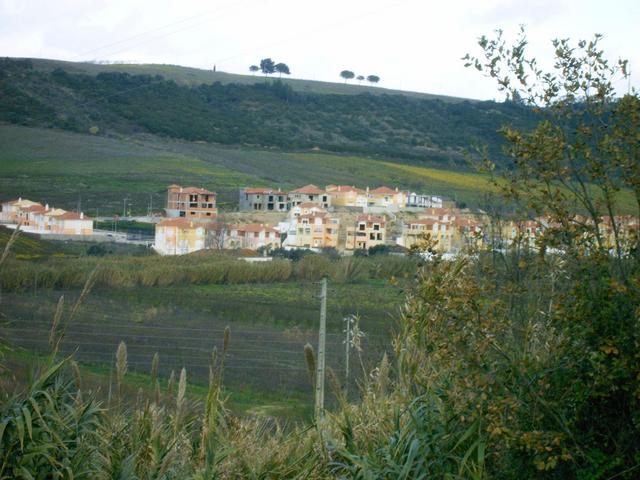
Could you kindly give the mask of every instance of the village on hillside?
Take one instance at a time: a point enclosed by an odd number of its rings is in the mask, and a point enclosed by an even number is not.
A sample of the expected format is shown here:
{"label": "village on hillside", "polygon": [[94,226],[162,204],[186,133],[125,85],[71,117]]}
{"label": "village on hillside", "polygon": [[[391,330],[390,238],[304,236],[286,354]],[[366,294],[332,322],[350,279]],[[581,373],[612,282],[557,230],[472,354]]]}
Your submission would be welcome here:
{"label": "village on hillside", "polygon": [[[328,185],[323,189],[311,184],[287,192],[276,188],[246,187],[239,190],[238,211],[222,212],[218,210],[215,192],[200,187],[183,187],[175,184],[168,187],[164,217],[156,219],[153,249],[161,255],[181,255],[203,250],[238,250],[259,252],[264,256],[277,249],[322,251],[330,248],[346,255],[376,249],[401,253],[414,249],[426,238],[430,238],[436,250],[447,256],[457,255],[467,247],[483,248],[488,246],[501,248],[519,239],[532,247],[544,231],[555,226],[553,220],[545,217],[523,220],[503,220],[498,226],[483,212],[457,208],[454,203],[436,195],[421,194],[383,186],[372,189],[345,185]],[[13,228],[19,225],[23,231],[57,239],[115,240],[111,234],[100,237],[92,219],[79,212],[72,212],[20,198],[2,203],[0,223]],[[620,233],[630,235],[639,228],[634,218],[618,216],[613,223],[609,217],[602,217],[599,227],[603,238],[613,246],[615,226]],[[576,222],[590,222],[585,218],[576,216]]]}

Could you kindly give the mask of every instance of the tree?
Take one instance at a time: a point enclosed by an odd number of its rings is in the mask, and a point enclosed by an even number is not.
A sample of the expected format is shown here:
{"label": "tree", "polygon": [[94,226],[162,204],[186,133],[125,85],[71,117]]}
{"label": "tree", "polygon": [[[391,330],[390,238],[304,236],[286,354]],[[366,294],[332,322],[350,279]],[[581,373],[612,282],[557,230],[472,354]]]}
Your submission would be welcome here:
{"label": "tree", "polygon": [[250,72],[251,70],[252,74],[254,74],[260,70],[260,69],[261,68],[256,65],[251,65],[249,68]]}
{"label": "tree", "polygon": [[368,76],[367,77],[367,81],[373,84],[375,84],[379,82],[380,79],[381,78],[375,75],[370,75]]}
{"label": "tree", "polygon": [[356,78],[359,83],[360,83],[366,78],[362,75],[358,75]]}
{"label": "tree", "polygon": [[206,230],[205,243],[205,249],[221,250],[229,247],[227,243],[230,231],[232,227],[224,214],[220,214],[213,223],[208,226]]}
{"label": "tree", "polygon": [[274,73],[275,71],[275,65],[272,59],[270,58],[265,58],[260,61],[260,69],[265,75],[266,76]]}
{"label": "tree", "polygon": [[340,72],[340,76],[345,80],[345,83],[349,80],[354,78],[355,76],[354,72],[348,70],[344,70]]}
{"label": "tree", "polygon": [[287,75],[290,75],[290,71],[288,66],[284,63],[279,63],[274,66],[276,72],[280,73],[280,78],[283,73]]}
{"label": "tree", "polygon": [[[513,244],[508,255],[490,253],[501,260],[505,278],[466,297],[495,299],[496,303],[476,319],[495,354],[491,368],[491,353],[478,354],[479,349],[465,344],[454,351],[474,351],[475,357],[457,372],[447,369],[447,379],[464,374],[466,391],[487,387],[477,373],[492,379],[486,406],[473,405],[479,411],[487,409],[479,418],[492,437],[485,451],[501,462],[496,467],[504,473],[507,464],[522,478],[536,477],[535,469],[553,478],[636,478],[640,445],[640,418],[639,414],[640,368],[637,361],[640,300],[640,251],[638,240],[640,213],[640,99],[636,91],[617,96],[613,82],[628,77],[627,61],[609,62],[600,47],[600,34],[589,41],[552,40],[554,55],[551,71],[542,69],[535,58],[528,56],[526,35],[522,28],[514,44],[507,43],[499,29],[493,38],[481,37],[478,42],[482,52],[480,56],[465,55],[465,64],[494,80],[506,99],[536,111],[537,124],[530,129],[509,125],[500,130],[512,165],[500,171],[485,154],[483,169],[495,175],[494,186],[525,215],[547,226],[536,241],[536,256]],[[423,311],[446,311],[449,305],[429,305],[435,290],[422,287],[431,297],[419,305]],[[453,327],[447,317],[447,339],[456,338],[467,327]],[[518,445],[525,457],[501,445]],[[420,344],[435,359],[443,354]],[[538,274],[548,279],[536,286]],[[474,374],[466,367],[482,365]],[[535,297],[546,298],[537,307]],[[446,288],[448,298],[458,296]],[[623,206],[621,193],[629,199]],[[507,301],[499,308],[500,296]],[[459,319],[471,315],[458,312]],[[503,307],[504,314],[494,315]]]}

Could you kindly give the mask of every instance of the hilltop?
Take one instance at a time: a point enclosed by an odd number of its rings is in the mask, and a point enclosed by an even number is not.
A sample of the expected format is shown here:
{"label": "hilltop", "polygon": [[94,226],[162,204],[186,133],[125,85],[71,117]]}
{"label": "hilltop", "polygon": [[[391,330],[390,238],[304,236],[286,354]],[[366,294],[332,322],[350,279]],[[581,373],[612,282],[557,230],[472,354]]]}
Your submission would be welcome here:
{"label": "hilltop", "polygon": [[295,151],[314,150],[372,156],[393,161],[402,160],[458,169],[465,165],[464,153],[472,144],[486,144],[494,157],[502,162],[498,129],[505,124],[521,127],[533,122],[533,113],[514,103],[481,102],[416,94],[399,93],[378,88],[305,81],[269,79],[169,66],[147,65],[100,65],[38,60],[4,59],[0,72],[0,93],[5,99],[0,106],[0,121],[29,126],[55,128],[85,133],[91,131],[104,135],[143,133],[191,141]]}
{"label": "hilltop", "polygon": [[[231,84],[252,85],[265,79],[261,74],[246,75],[167,64],[129,64],[123,63],[103,64],[84,62],[74,62],[58,60],[30,58],[32,59],[14,59],[20,61],[28,60],[32,64],[34,69],[44,72],[51,72],[57,69],[61,69],[71,73],[89,74],[94,76],[100,73],[117,72],[126,73],[132,75],[142,75],[161,76],[168,80],[172,80],[181,85],[193,86],[203,84],[212,84],[218,82],[224,85]],[[357,95],[364,93],[375,95],[400,95],[420,99],[436,99],[453,103],[472,100],[459,97],[426,93],[391,89],[352,83],[340,83],[283,77],[277,79],[286,85],[291,86],[294,91],[302,93],[323,94]]]}

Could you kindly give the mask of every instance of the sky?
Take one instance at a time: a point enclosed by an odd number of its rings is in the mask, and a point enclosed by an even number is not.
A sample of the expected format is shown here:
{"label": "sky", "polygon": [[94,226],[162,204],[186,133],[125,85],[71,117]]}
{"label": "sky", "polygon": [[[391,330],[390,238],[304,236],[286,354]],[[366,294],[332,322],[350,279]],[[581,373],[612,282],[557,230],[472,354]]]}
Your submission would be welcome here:
{"label": "sky", "polygon": [[[500,99],[495,83],[472,69],[464,68],[461,57],[468,53],[480,55],[477,38],[501,28],[509,38],[515,38],[520,24],[526,25],[531,54],[549,67],[553,53],[552,38],[591,39],[596,32],[604,35],[601,45],[611,60],[625,58],[630,61],[632,87],[640,88],[640,29],[640,0],[528,0],[448,0],[444,1],[416,0],[187,0],[0,0],[0,56],[49,58],[73,61],[99,61],[173,64],[228,72],[248,74],[248,67],[266,57],[288,64],[293,78],[340,82],[339,72],[346,69],[365,76],[372,74],[379,76],[381,87],[479,99]],[[628,82],[619,82],[618,89],[627,91]]]}

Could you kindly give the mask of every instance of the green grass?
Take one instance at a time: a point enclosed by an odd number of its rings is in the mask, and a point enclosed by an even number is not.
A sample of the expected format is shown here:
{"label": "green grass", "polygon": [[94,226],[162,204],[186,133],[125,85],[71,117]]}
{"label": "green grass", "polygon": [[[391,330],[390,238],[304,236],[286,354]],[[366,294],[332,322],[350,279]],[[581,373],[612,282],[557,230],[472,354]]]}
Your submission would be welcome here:
{"label": "green grass", "polygon": [[[295,422],[300,421],[307,421],[312,417],[313,409],[311,387],[307,393],[294,391],[276,393],[265,391],[259,391],[248,386],[234,388],[225,386],[224,395],[228,398],[227,406],[234,414],[244,416],[248,415],[271,416]],[[20,348],[0,348],[3,358],[4,365],[13,375],[14,389],[27,380],[33,370],[43,363],[46,356]],[[94,391],[101,401],[106,402],[109,389],[109,379],[113,374],[111,365],[82,362],[79,365],[84,388]],[[154,394],[149,375],[141,372],[128,372],[125,378],[123,389],[126,398],[135,399],[140,389],[145,397],[151,398]],[[187,397],[193,401],[203,401],[207,394],[207,385],[200,379],[192,379],[188,377]],[[161,390],[166,395],[168,378],[159,378]]]}
{"label": "green grass", "polygon": [[[125,197],[133,212],[145,213],[151,196],[156,212],[163,207],[165,188],[172,183],[202,186],[218,192],[220,205],[224,208],[236,208],[239,187],[251,185],[260,186],[278,186],[284,189],[311,183],[323,186],[332,183],[353,184],[361,187],[385,185],[448,197],[471,206],[481,206],[486,193],[496,193],[485,175],[468,171],[442,169],[356,156],[348,156],[311,152],[281,152],[270,149],[257,149],[173,140],[150,136],[111,138],[51,130],[5,125],[0,125],[0,200],[21,196],[69,209],[76,209],[80,200],[82,209],[90,215],[121,213]],[[619,197],[622,211],[633,211],[633,198],[629,192],[622,192]]]}
{"label": "green grass", "polygon": [[[286,188],[312,183],[323,186],[332,182],[375,187],[383,184],[446,196],[451,192],[452,182],[461,182],[456,191],[459,200],[471,202],[478,198],[478,174],[429,169],[440,175],[417,175],[402,165],[363,157],[301,152],[291,153],[244,148],[223,147],[211,144],[169,140],[151,136],[128,138],[110,138],[51,130],[2,125],[0,129],[0,191],[3,199],[20,196],[74,210],[80,200],[82,209],[90,215],[122,212],[124,197],[128,198],[135,212],[146,212],[150,194],[157,210],[163,205],[166,186],[172,183],[203,186],[219,192],[221,205],[228,203],[232,206],[237,202],[237,188],[249,185],[271,185]],[[471,180],[470,187],[464,182]]]}
{"label": "green grass", "polygon": [[[14,256],[19,260],[42,260],[50,258],[76,257],[86,255],[89,247],[97,245],[93,242],[66,241],[50,240],[48,239],[44,240],[37,238],[37,235],[21,232],[11,249],[10,256]],[[109,244],[109,251],[121,255],[146,255],[148,252],[146,248],[138,245],[124,244],[114,244]],[[3,226],[0,226],[0,252],[3,251],[13,231]]]}
{"label": "green grass", "polygon": [[[67,71],[75,73],[83,73],[95,75],[102,72],[123,72],[135,75],[160,75],[167,79],[186,85],[210,84],[217,82],[224,84],[234,83],[239,84],[253,84],[266,81],[263,75],[246,75],[200,69],[175,65],[159,64],[125,64],[103,65],[79,62],[73,62],[45,59],[31,59],[35,68],[46,71],[51,71],[57,68],[62,68]],[[450,96],[390,89],[352,83],[316,81],[282,77],[282,82],[292,87],[295,91],[307,93],[353,95],[368,93],[375,95],[402,95],[422,99],[438,99],[448,102],[460,102],[468,99]],[[276,75],[269,78],[278,78]]]}

